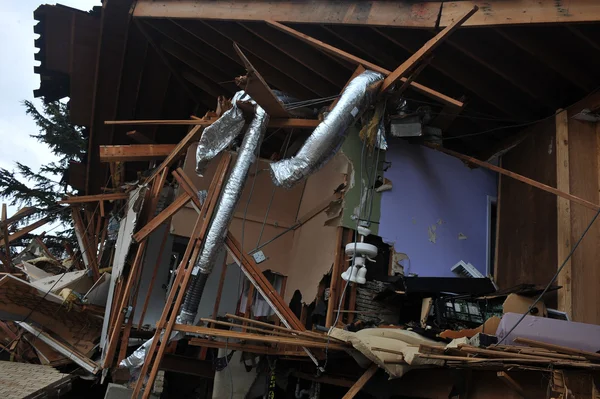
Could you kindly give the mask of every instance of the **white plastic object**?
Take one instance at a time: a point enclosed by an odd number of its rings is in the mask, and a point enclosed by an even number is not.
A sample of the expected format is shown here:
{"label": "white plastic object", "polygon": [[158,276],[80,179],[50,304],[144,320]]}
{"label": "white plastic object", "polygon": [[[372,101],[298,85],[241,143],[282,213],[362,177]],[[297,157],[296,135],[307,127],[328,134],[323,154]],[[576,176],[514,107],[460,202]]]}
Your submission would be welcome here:
{"label": "white plastic object", "polygon": [[373,258],[377,256],[378,250],[376,246],[371,244],[361,242],[351,243],[346,245],[345,250],[346,255],[358,255],[356,256],[365,255],[368,257]]}
{"label": "white plastic object", "polygon": [[341,277],[346,281],[356,282],[357,276],[359,269],[359,267],[355,266],[353,268],[352,264],[344,273],[342,273]]}
{"label": "white plastic object", "polygon": [[354,281],[359,284],[365,284],[366,282],[367,267],[363,267],[358,270],[356,278]]}
{"label": "white plastic object", "polygon": [[362,226],[358,226],[357,230],[360,235],[365,237],[370,235],[371,234],[371,230],[366,227]]}

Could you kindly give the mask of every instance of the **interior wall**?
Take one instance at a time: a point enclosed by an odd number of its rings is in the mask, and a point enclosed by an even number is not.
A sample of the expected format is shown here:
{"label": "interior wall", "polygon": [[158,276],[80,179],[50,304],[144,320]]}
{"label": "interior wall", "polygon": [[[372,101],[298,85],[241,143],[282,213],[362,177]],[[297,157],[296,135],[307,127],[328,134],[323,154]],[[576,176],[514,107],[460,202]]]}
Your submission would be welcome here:
{"label": "interior wall", "polygon": [[487,240],[488,196],[497,197],[496,176],[483,168],[471,169],[458,159],[425,147],[411,144],[401,139],[388,140],[389,147],[386,153],[386,160],[391,163],[384,176],[392,181],[393,189],[382,194],[379,234],[386,243],[393,245],[396,252],[405,253],[409,259],[404,268],[406,274],[415,273],[420,276],[453,277],[451,267],[461,260],[469,262],[485,275],[487,266],[486,248]]}
{"label": "interior wall", "polygon": [[[496,281],[500,288],[509,288],[522,283],[545,284],[552,278],[557,266],[557,256],[556,245],[557,239],[556,196],[516,180],[502,176],[500,182],[497,255]],[[550,186],[556,187],[556,151],[554,118],[551,118],[533,127],[526,139],[502,157],[502,167]]]}
{"label": "interior wall", "polygon": [[149,236],[142,267],[142,273],[138,297],[134,314],[133,322],[137,325],[142,312],[147,292],[150,290],[150,285],[156,264],[159,265],[143,323],[154,327],[161,316],[166,300],[166,287],[169,282],[169,271],[171,251],[173,244],[173,236],[168,234],[162,255],[158,260],[161,245],[167,225],[161,225],[154,231]]}

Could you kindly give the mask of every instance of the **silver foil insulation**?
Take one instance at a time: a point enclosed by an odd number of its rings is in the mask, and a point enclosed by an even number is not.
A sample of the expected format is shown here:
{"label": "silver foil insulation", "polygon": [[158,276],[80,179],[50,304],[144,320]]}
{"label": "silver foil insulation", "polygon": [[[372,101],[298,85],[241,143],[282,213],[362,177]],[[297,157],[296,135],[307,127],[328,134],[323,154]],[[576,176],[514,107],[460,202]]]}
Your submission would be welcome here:
{"label": "silver foil insulation", "polygon": [[244,116],[241,109],[237,105],[237,101],[247,101],[251,98],[243,91],[238,91],[232,99],[232,108],[223,113],[223,115],[211,125],[204,129],[203,133],[198,143],[196,154],[196,173],[201,176],[204,172],[206,167],[211,160],[229,146],[240,133],[245,123]]}
{"label": "silver foil insulation", "polygon": [[367,108],[373,104],[377,96],[379,87],[384,78],[382,74],[373,71],[367,70],[352,80],[345,89],[335,107],[328,113],[323,121],[315,129],[295,156],[291,158],[272,163],[270,167],[274,183],[278,186],[291,187],[323,166],[338,151],[347,135],[348,128],[356,121]]}

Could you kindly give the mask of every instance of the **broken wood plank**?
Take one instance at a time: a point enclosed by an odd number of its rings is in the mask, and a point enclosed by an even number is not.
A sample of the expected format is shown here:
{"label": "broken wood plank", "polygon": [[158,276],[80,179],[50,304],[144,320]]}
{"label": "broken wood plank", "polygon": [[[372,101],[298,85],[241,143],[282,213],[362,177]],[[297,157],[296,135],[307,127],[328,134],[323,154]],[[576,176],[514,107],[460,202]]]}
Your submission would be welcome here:
{"label": "broken wood plank", "polygon": [[191,337],[188,342],[189,345],[211,348],[227,348],[233,350],[238,350],[250,353],[273,355],[280,356],[291,356],[306,357],[306,353],[302,351],[293,350],[285,348],[292,348],[292,346],[276,347],[269,346],[265,344],[261,345],[250,344],[242,342],[230,342],[217,341],[209,339]]}
{"label": "broken wood plank", "polygon": [[590,209],[597,211],[600,209],[600,206],[576,196],[569,194],[557,189],[534,180],[502,168],[466,155],[444,148],[434,144],[427,143],[423,143],[424,146],[431,148],[460,159],[468,163],[471,163],[488,169],[509,177],[558,196]]}
{"label": "broken wood plank", "polygon": [[462,16],[454,21],[426,43],[416,52],[412,55],[395,70],[386,77],[380,89],[381,93],[385,92],[399,80],[405,76],[418,63],[430,55],[433,50],[438,46],[452,33],[474,14],[479,10],[478,6],[474,5],[471,9]]}
{"label": "broken wood plank", "polygon": [[[185,125],[206,127],[211,125],[216,120],[190,119],[182,119],[180,120],[123,120],[105,121],[105,125]],[[282,118],[281,118],[274,118],[269,120],[268,127],[271,128],[313,128],[319,125],[320,121],[317,119]]]}
{"label": "broken wood plank", "polygon": [[370,379],[374,376],[378,369],[378,365],[373,363],[363,374],[355,383],[343,397],[342,399],[351,399],[355,397],[363,388]]}
{"label": "broken wood plank", "polygon": [[[293,335],[293,330],[286,329],[287,332],[283,332],[276,330],[269,330],[258,327],[237,324],[228,322],[220,321],[215,319],[203,318],[199,319],[208,325],[208,324],[215,325],[220,325],[235,328],[241,328],[243,333],[246,330],[254,331],[258,333],[266,334],[267,335],[271,334],[277,336],[289,338],[298,338]],[[327,341],[326,337],[324,341]],[[215,328],[213,327],[207,327],[210,328]]]}
{"label": "broken wood plank", "polygon": [[596,361],[600,361],[600,354],[586,351],[553,344],[543,342],[529,339],[525,338],[518,337],[513,340],[514,342],[526,345],[532,347],[547,349],[561,353],[573,355],[582,356],[588,359]]}
{"label": "broken wood plank", "polygon": [[[393,72],[370,62],[355,56],[342,50],[323,42],[280,23],[272,20],[267,20],[266,23],[282,31],[308,43],[324,51],[357,65],[361,65],[368,69],[378,72],[386,76],[390,75]],[[412,89],[417,91],[428,97],[446,104],[461,108],[464,106],[464,103],[436,91],[430,88],[413,81],[410,85]],[[408,78],[402,77],[399,79],[404,82]]]}
{"label": "broken wood plank", "polygon": [[270,117],[277,118],[288,118],[289,114],[284,108],[282,103],[277,98],[261,75],[254,67],[247,58],[236,43],[233,44],[234,49],[242,61],[248,73],[244,80],[245,80],[243,90],[250,95],[257,104],[261,106]]}
{"label": "broken wood plank", "polygon": [[34,230],[44,225],[50,221],[50,217],[46,217],[39,220],[21,229],[17,232],[9,236],[7,240],[5,236],[0,242],[0,246],[3,246],[20,238]]}
{"label": "broken wood plank", "polygon": [[151,139],[142,133],[139,132],[135,130],[133,130],[126,133],[126,136],[131,139],[141,144],[156,144],[154,140]]}
{"label": "broken wood plank", "polygon": [[[566,193],[570,193],[570,183],[569,174],[570,170],[569,159],[569,141],[568,114],[567,110],[562,110],[557,112],[555,117],[556,135],[556,151],[557,189]],[[562,198],[557,198],[557,260],[567,259],[567,255],[571,252],[571,212],[569,200]],[[571,317],[573,309],[572,272],[572,264],[570,258],[563,267],[557,279],[557,284],[562,287],[558,292],[558,310],[565,312]]]}
{"label": "broken wood plank", "polygon": [[276,344],[293,345],[319,349],[324,349],[340,351],[344,351],[348,349],[347,346],[335,343],[318,342],[304,339],[294,338],[277,337],[219,329],[213,329],[205,327],[194,326],[190,325],[176,324],[174,327],[174,331],[180,331],[188,333],[192,333],[225,338],[231,338],[262,342],[272,343]]}
{"label": "broken wood plank", "polygon": [[0,228],[4,229],[3,228],[12,224],[37,212],[39,210],[33,207],[27,207],[19,210],[12,216],[4,221],[0,221]]}
{"label": "broken wood plank", "polygon": [[190,197],[187,193],[183,193],[168,206],[137,232],[133,236],[134,240],[139,243],[145,240],[149,235],[181,209],[190,201]]}
{"label": "broken wood plank", "polygon": [[132,145],[103,145],[99,146],[100,156],[100,161],[103,162],[117,162],[115,161],[125,162],[148,161],[167,157],[175,148],[176,144],[134,144]]}
{"label": "broken wood plank", "polygon": [[73,204],[90,202],[101,201],[111,201],[129,199],[129,194],[125,192],[121,193],[116,193],[104,194],[81,196],[75,196],[67,197],[57,202],[60,204]]}
{"label": "broken wood plank", "polygon": [[93,248],[91,243],[85,226],[82,219],[79,208],[73,206],[72,212],[72,216],[74,224],[74,228],[77,235],[78,242],[84,247],[79,249],[82,250],[82,257],[86,266],[92,271],[94,281],[97,281],[100,277],[99,268],[97,263],[96,252]]}

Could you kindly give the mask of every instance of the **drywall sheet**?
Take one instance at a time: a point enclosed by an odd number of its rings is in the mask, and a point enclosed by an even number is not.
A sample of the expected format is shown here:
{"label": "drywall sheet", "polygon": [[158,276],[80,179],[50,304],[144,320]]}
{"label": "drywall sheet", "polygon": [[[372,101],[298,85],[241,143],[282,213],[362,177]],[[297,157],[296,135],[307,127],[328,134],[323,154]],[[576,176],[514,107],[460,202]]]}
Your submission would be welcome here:
{"label": "drywall sheet", "polygon": [[[329,223],[329,217],[326,212],[322,212],[295,230],[290,255],[288,259],[289,265],[288,277],[284,299],[288,304],[296,289],[302,292],[303,303],[311,303],[316,296],[319,282],[323,276],[331,270],[335,258],[336,236],[337,228],[335,223]],[[337,188],[346,181],[346,174],[348,162],[343,154],[338,153],[334,158],[321,169],[307,179],[305,188],[300,207],[299,218],[311,211],[326,198],[334,193]]]}
{"label": "drywall sheet", "polygon": [[25,320],[36,323],[55,334],[55,336],[72,345],[81,353],[88,353],[94,346],[94,342],[100,335],[101,326],[102,322],[100,318],[91,315],[76,306],[69,308],[63,305],[63,299],[49,292],[42,291],[27,283],[10,275],[5,275],[0,281],[0,319],[20,321]]}
{"label": "drywall sheet", "polygon": [[405,274],[414,273],[424,277],[453,277],[451,267],[461,260],[472,264],[485,275],[487,266],[486,248],[487,244],[488,196],[497,197],[496,175],[484,169],[470,169],[461,160],[419,145],[413,145],[401,139],[390,139],[385,161],[392,162],[384,176],[394,184],[392,190],[382,193],[379,235],[398,252],[404,253],[410,258],[404,268]]}

